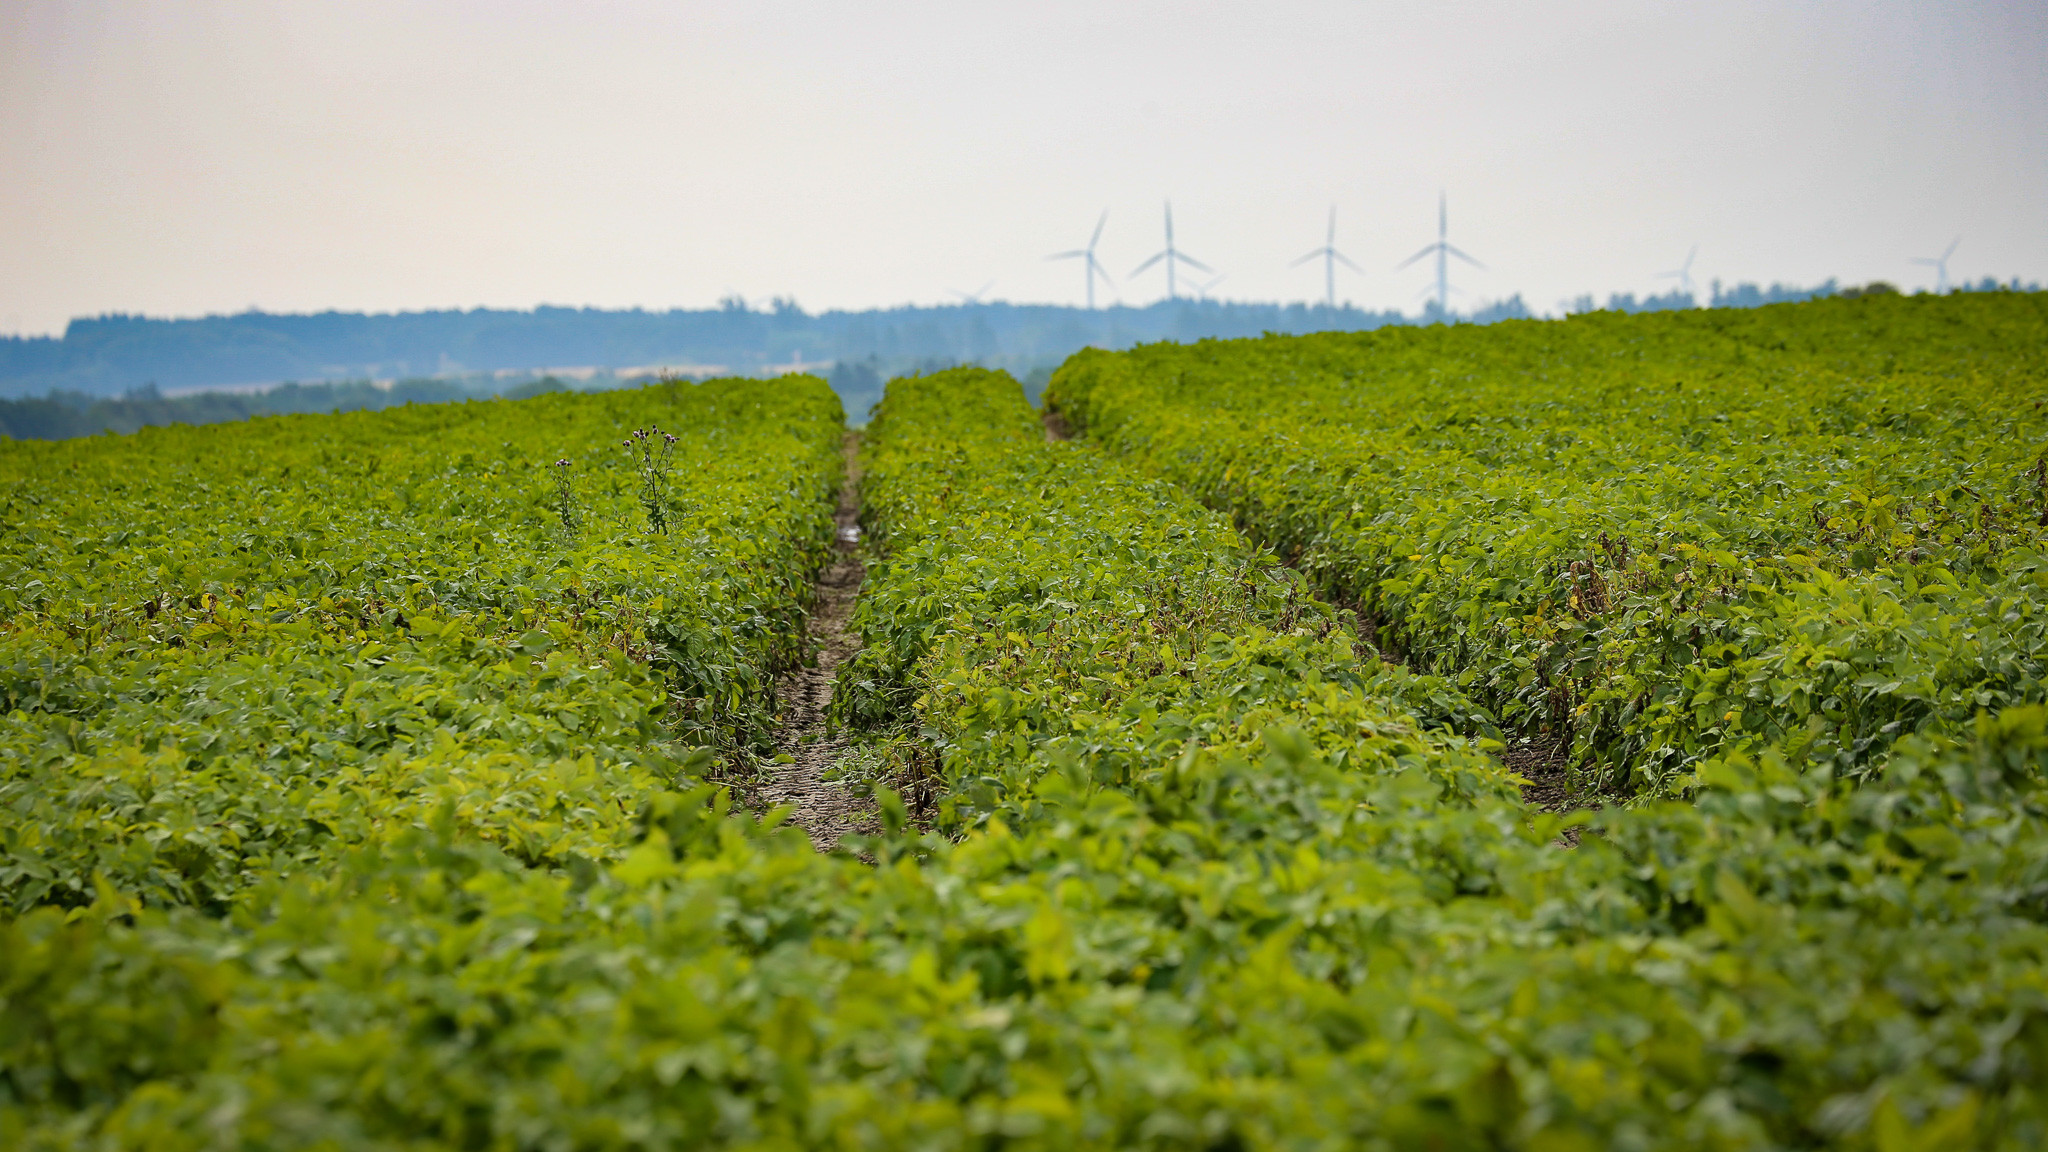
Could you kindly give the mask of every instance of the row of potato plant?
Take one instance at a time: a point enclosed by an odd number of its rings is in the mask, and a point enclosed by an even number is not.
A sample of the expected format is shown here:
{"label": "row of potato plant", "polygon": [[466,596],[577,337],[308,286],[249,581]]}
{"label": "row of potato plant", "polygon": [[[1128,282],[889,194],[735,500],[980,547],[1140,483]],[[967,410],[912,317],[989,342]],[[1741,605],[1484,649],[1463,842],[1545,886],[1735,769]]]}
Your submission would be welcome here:
{"label": "row of potato plant", "polygon": [[[0,455],[0,764],[0,907],[91,903],[97,882],[144,901],[221,908],[243,885],[305,869],[440,808],[526,862],[616,856],[630,812],[675,772],[674,750],[763,741],[773,721],[772,673],[799,658],[810,575],[831,544],[829,502],[839,471],[840,407],[824,382],[669,384],[636,391],[255,421],[230,427],[150,429],[131,437],[7,445]],[[653,426],[684,462],[666,477],[645,475],[627,443]],[[672,525],[653,532],[644,499],[651,478]]]}
{"label": "row of potato plant", "polygon": [[[1486,721],[1448,683],[1380,663],[1300,581],[1187,497],[1083,445],[1042,443],[1014,380],[961,371],[892,384],[869,434],[865,499],[883,545],[857,621],[870,647],[840,686],[848,718],[914,726],[945,785],[938,832],[912,834],[893,795],[879,795],[891,834],[855,844],[874,860],[814,853],[801,832],[730,814],[722,790],[683,782],[643,798],[624,858],[519,859],[442,805],[386,835],[343,829],[325,867],[271,875],[236,892],[225,915],[146,904],[110,887],[78,909],[44,907],[0,924],[0,1143],[21,1147],[989,1148],[1807,1147],[2035,1147],[2048,1135],[2048,932],[2043,925],[2048,715],[2023,707],[1982,722],[1965,743],[1916,735],[1861,789],[1771,756],[1706,764],[1700,799],[1569,818],[1530,810],[1488,752]],[[589,781],[563,782],[561,802],[614,803]],[[1589,821],[1577,850],[1557,834]]]}
{"label": "row of potato plant", "polygon": [[1591,782],[1628,792],[1684,792],[1707,758],[1768,748],[1848,774],[1866,774],[1902,734],[1964,732],[1977,712],[2040,700],[2048,646],[2048,576],[2041,553],[2048,520],[2048,296],[2004,293],[1932,298],[1876,297],[1773,307],[1339,334],[1081,353],[1055,375],[1047,400],[1096,441],[1221,508],[1375,625],[1375,640],[1419,668],[1455,677],[1513,733],[1568,733]]}
{"label": "row of potato plant", "polygon": [[[1961,1141],[2020,1148],[2043,1133],[2048,1042],[2044,882],[2043,712],[2023,706],[1971,729],[1969,744],[1911,736],[1887,775],[1861,789],[1776,755],[1708,761],[1700,800],[1565,818],[1528,809],[1486,750],[1485,722],[1449,683],[1382,664],[1296,577],[1180,495],[1079,444],[1046,445],[1006,376],[966,370],[892,385],[872,425],[865,484],[868,524],[884,547],[856,618],[868,648],[843,674],[840,704],[848,718],[886,718],[908,701],[944,784],[940,824],[975,846],[999,837],[1018,872],[1036,878],[1022,973],[969,953],[979,987],[1031,991],[1034,1016],[1065,981],[1127,1008],[1125,1037],[1056,1027],[1041,1059],[1052,1061],[1075,1114],[1057,1136],[1137,1144],[1150,1132],[1243,1146],[1775,1147]],[[1575,850],[1555,837],[1578,820],[1592,826]],[[1184,1089],[1145,1097],[1125,1075]]]}

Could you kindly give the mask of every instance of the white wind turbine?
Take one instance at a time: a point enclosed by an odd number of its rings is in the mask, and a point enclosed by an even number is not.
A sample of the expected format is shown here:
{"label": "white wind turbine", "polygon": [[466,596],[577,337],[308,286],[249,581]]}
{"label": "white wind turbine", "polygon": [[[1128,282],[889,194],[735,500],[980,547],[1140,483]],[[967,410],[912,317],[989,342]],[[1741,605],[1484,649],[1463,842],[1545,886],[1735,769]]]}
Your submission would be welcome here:
{"label": "white wind turbine", "polygon": [[1949,289],[1949,281],[1946,265],[1948,260],[1959,245],[1961,239],[1957,236],[1939,258],[1912,258],[1913,263],[1934,267],[1937,272],[1937,293],[1945,294]]}
{"label": "white wind turbine", "polygon": [[979,304],[996,282],[991,280],[972,293],[965,292],[955,289],[948,289],[954,296],[958,297],[963,305]]}
{"label": "white wind turbine", "polygon": [[1302,256],[1290,263],[1289,268],[1296,267],[1321,257],[1326,265],[1326,300],[1328,308],[1334,312],[1335,306],[1334,281],[1334,268],[1336,263],[1341,262],[1347,267],[1362,274],[1362,269],[1334,248],[1334,238],[1336,207],[1332,205],[1329,212],[1328,225],[1325,245]]}
{"label": "white wind turbine", "polygon": [[1430,255],[1436,256],[1436,292],[1440,315],[1448,316],[1447,298],[1451,289],[1447,277],[1447,256],[1455,256],[1484,271],[1484,265],[1447,242],[1447,208],[1445,196],[1440,191],[1439,218],[1439,237],[1436,243],[1427,246],[1397,266],[1396,271],[1401,270]]}
{"label": "white wind turbine", "polygon": [[1135,277],[1157,263],[1164,261],[1167,275],[1168,299],[1177,299],[1175,273],[1177,264],[1184,264],[1199,271],[1213,273],[1214,269],[1175,248],[1170,201],[1165,205],[1165,248],[1146,260],[1130,274]]}
{"label": "white wind turbine", "polygon": [[1698,246],[1694,245],[1681,266],[1677,269],[1655,274],[1656,279],[1676,279],[1685,296],[1692,297],[1696,295],[1695,287],[1690,271],[1698,251]]}
{"label": "white wind turbine", "polygon": [[1107,218],[1107,208],[1100,217],[1089,242],[1085,248],[1050,255],[1047,260],[1080,259],[1084,262],[1087,308],[1092,311],[1095,307],[1095,278],[1099,274],[1104,282],[1113,286],[1113,279],[1094,254]]}

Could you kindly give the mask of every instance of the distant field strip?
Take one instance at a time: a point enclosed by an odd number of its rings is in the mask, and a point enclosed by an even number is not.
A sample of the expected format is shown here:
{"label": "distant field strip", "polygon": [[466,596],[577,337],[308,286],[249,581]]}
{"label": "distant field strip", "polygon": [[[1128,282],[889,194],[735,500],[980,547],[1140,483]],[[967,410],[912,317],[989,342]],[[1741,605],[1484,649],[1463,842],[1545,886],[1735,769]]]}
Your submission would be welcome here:
{"label": "distant field strip", "polygon": [[1053,378],[1047,400],[1096,442],[1224,510],[1342,602],[1355,604],[1389,646],[1423,670],[1453,676],[1512,733],[1566,732],[1593,781],[1629,791],[1680,791],[1697,785],[1696,765],[1721,755],[1770,751],[1849,775],[1867,774],[1904,732],[1963,732],[1977,711],[2042,700],[2048,656],[2048,461],[2048,296],[1990,292],[1939,298],[1875,297],[1736,311],[1709,311],[1219,342],[1078,354]]}

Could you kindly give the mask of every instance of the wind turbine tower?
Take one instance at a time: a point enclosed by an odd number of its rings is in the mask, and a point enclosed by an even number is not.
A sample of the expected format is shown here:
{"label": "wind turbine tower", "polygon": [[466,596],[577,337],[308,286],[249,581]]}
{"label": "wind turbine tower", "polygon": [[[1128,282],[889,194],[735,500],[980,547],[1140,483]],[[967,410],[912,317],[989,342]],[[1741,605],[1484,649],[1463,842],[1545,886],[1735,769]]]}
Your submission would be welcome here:
{"label": "wind turbine tower", "polygon": [[1050,255],[1047,260],[1078,259],[1083,260],[1086,285],[1086,305],[1089,310],[1095,310],[1095,281],[1098,273],[1106,284],[1113,284],[1113,279],[1097,258],[1095,253],[1107,216],[1106,208],[1100,217],[1089,242],[1085,248]]}
{"label": "wind turbine tower", "polygon": [[1657,279],[1676,279],[1683,293],[1688,297],[1696,297],[1695,286],[1689,272],[1699,249],[1696,244],[1689,252],[1683,264],[1677,269],[1656,274]]}
{"label": "wind turbine tower", "polygon": [[1450,289],[1447,277],[1447,257],[1454,256],[1483,271],[1485,266],[1464,252],[1447,243],[1447,204],[1445,195],[1440,191],[1439,216],[1439,236],[1437,242],[1424,248],[1397,266],[1397,272],[1432,254],[1436,257],[1436,293],[1440,316],[1448,316],[1448,293]]}
{"label": "wind turbine tower", "polygon": [[1939,258],[1913,258],[1912,263],[1934,267],[1937,272],[1937,293],[1946,294],[1949,289],[1949,280],[1946,268],[1946,263],[1961,242],[1958,236]]}
{"label": "wind turbine tower", "polygon": [[1135,277],[1157,263],[1164,261],[1167,275],[1168,299],[1177,299],[1175,272],[1177,262],[1203,272],[1214,273],[1212,268],[1175,248],[1170,201],[1165,205],[1165,248],[1146,260],[1130,274]]}
{"label": "wind turbine tower", "polygon": [[1334,248],[1334,235],[1336,208],[1333,204],[1329,211],[1328,227],[1325,246],[1299,257],[1288,266],[1297,267],[1319,257],[1324,260],[1326,268],[1326,305],[1331,311],[1335,311],[1334,276],[1334,265],[1339,262],[1352,270],[1363,273],[1362,269]]}

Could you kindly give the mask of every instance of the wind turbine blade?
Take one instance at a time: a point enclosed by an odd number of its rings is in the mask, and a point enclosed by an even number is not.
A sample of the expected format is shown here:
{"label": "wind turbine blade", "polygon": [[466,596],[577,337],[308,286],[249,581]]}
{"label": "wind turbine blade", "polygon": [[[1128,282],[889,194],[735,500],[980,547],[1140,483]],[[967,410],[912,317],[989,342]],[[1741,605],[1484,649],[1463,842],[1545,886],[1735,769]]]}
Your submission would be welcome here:
{"label": "wind turbine blade", "polygon": [[1130,276],[1136,276],[1142,273],[1157,263],[1167,258],[1169,252],[1161,251],[1145,261],[1131,272]]}
{"label": "wind turbine blade", "polygon": [[1341,253],[1333,250],[1329,253],[1333,259],[1354,271],[1364,274],[1364,270],[1348,258]]}
{"label": "wind turbine blade", "polygon": [[1478,269],[1485,270],[1484,265],[1455,247],[1445,244],[1443,247],[1446,252],[1468,262]]}
{"label": "wind turbine blade", "polygon": [[1071,250],[1069,251],[1053,254],[1046,257],[1047,260],[1055,260],[1071,258],[1080,258],[1089,256],[1091,254],[1086,250]]}
{"label": "wind turbine blade", "polygon": [[1182,263],[1193,267],[1201,271],[1212,273],[1216,271],[1200,261],[1181,252],[1175,251],[1172,256]]}
{"label": "wind turbine blade", "polygon": [[1326,243],[1326,247],[1334,247],[1334,237],[1335,227],[1336,207],[1333,203],[1329,211]]}
{"label": "wind turbine blade", "polygon": [[1945,251],[1944,254],[1940,259],[1945,262],[1953,253],[1960,244],[1960,237],[1958,236]]}
{"label": "wind turbine blade", "polygon": [[1406,260],[1397,265],[1395,270],[1401,270],[1431,255],[1435,254],[1440,244],[1430,244]]}
{"label": "wind turbine blade", "polygon": [[1943,260],[1932,258],[1911,258],[1910,262],[1920,265],[1934,267],[1939,267],[1943,262]]}
{"label": "wind turbine blade", "polygon": [[1106,208],[1101,214],[1098,220],[1098,223],[1093,232],[1088,247],[1091,251],[1097,244],[1106,221],[1108,211]]}
{"label": "wind turbine blade", "polygon": [[1297,267],[1301,265],[1325,256],[1326,249],[1318,249],[1300,257],[1291,262],[1288,267]]}
{"label": "wind turbine blade", "polygon": [[1107,269],[1100,261],[1090,256],[1088,265],[1103,278],[1102,279],[1113,287],[1116,282]]}
{"label": "wind turbine blade", "polygon": [[1698,245],[1694,245],[1689,252],[1687,257],[1681,267],[1681,271],[1688,272],[1696,257],[1699,249]]}

